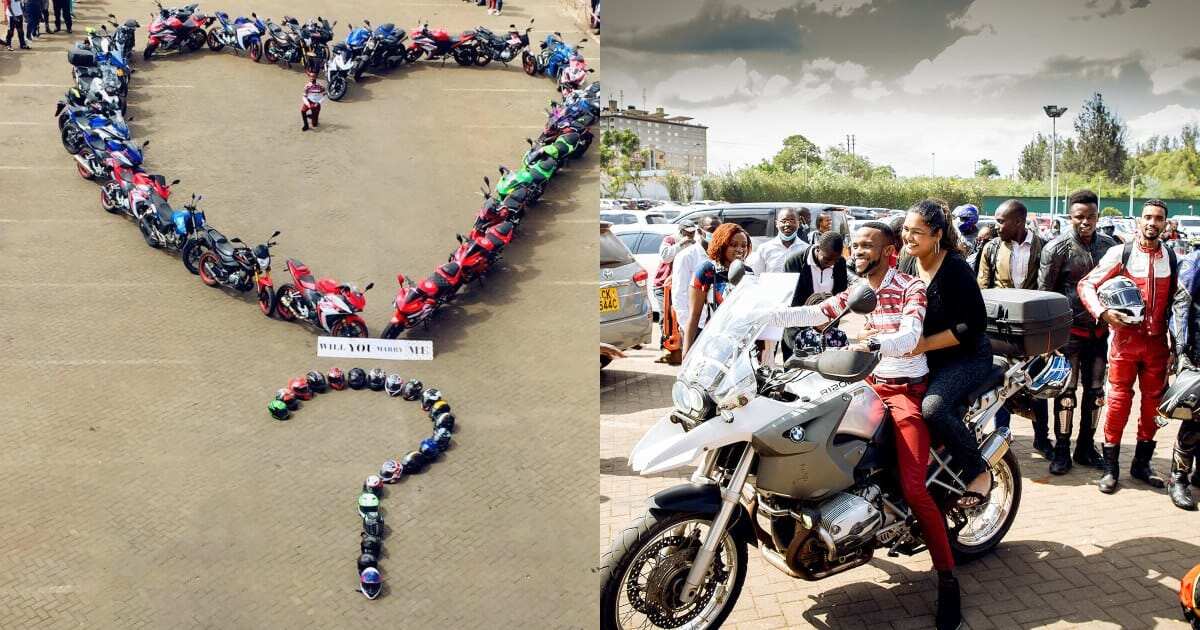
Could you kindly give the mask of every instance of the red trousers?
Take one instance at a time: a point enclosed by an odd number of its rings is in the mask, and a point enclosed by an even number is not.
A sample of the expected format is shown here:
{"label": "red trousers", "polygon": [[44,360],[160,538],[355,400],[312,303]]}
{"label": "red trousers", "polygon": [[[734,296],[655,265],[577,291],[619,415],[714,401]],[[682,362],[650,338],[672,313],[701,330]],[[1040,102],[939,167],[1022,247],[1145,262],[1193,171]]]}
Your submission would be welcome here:
{"label": "red trousers", "polygon": [[1108,366],[1104,430],[1105,444],[1119,444],[1131,412],[1134,380],[1138,381],[1140,397],[1140,417],[1138,423],[1137,437],[1139,441],[1153,440],[1157,429],[1155,419],[1168,374],[1169,351],[1167,335],[1148,336],[1134,330],[1116,329],[1111,336],[1108,354],[1109,362]]}
{"label": "red trousers", "polygon": [[919,524],[936,570],[950,570],[954,568],[954,561],[947,534],[944,517],[929,494],[925,484],[930,448],[930,435],[921,414],[921,401],[927,389],[926,383],[899,385],[872,383],[872,387],[889,410],[894,429],[899,481],[902,493]]}

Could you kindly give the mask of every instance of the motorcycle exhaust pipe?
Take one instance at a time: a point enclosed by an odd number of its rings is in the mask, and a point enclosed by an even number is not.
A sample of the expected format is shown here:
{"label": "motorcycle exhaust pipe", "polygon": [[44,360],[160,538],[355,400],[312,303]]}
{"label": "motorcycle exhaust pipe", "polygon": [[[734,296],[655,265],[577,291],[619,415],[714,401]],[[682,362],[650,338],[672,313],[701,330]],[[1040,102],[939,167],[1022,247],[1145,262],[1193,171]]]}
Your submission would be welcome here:
{"label": "motorcycle exhaust pipe", "polygon": [[990,467],[995,466],[1005,455],[1008,451],[1011,440],[1011,431],[1006,427],[999,427],[984,441],[980,448],[981,454]]}
{"label": "motorcycle exhaust pipe", "polygon": [[80,165],[84,167],[90,174],[95,175],[95,171],[91,165],[82,157],[78,154],[76,154],[72,157],[74,157]]}

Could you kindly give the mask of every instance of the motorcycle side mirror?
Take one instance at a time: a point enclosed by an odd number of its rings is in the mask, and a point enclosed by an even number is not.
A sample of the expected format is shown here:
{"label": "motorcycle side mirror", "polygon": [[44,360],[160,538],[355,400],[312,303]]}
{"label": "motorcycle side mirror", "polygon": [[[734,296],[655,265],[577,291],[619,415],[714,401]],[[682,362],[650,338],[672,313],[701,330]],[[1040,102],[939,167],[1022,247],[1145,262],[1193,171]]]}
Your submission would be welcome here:
{"label": "motorcycle side mirror", "polygon": [[592,68],[588,68],[587,71],[589,73],[594,73],[595,70]]}
{"label": "motorcycle side mirror", "polygon": [[589,41],[589,39],[585,37],[586,38],[581,39],[579,43],[581,44]]}
{"label": "motorcycle side mirror", "polygon": [[526,142],[530,145],[531,149],[534,145],[532,139],[527,137],[526,139],[525,137]]}
{"label": "motorcycle side mirror", "polygon": [[490,190],[491,186],[489,177],[484,175],[483,180],[488,190]]}
{"label": "motorcycle side mirror", "polygon": [[877,294],[866,282],[856,284],[850,291],[847,297],[847,306],[850,311],[859,314],[867,314],[873,312],[877,305]]}
{"label": "motorcycle side mirror", "polygon": [[374,284],[375,283],[371,282],[364,287],[363,292],[369,291],[372,287],[373,289]]}
{"label": "motorcycle side mirror", "polygon": [[498,170],[501,174],[502,175],[506,175],[509,173],[509,169],[506,167],[502,165],[500,165]]}
{"label": "motorcycle side mirror", "polygon": [[203,199],[202,195],[198,196],[196,196],[195,199],[198,202]]}
{"label": "motorcycle side mirror", "polygon": [[555,35],[561,38],[562,35],[561,32],[555,31],[554,34]]}
{"label": "motorcycle side mirror", "polygon": [[150,141],[148,140],[147,140],[143,142],[141,146],[144,148],[149,145]]}
{"label": "motorcycle side mirror", "polygon": [[460,234],[456,232],[456,237],[457,241],[462,245],[465,241],[464,237]]}
{"label": "motorcycle side mirror", "polygon": [[736,286],[743,278],[746,272],[745,264],[740,260],[736,260],[729,266],[728,275],[729,281]]}
{"label": "motorcycle side mirror", "polygon": [[401,273],[398,273],[396,277],[398,282],[400,285],[404,285],[406,281],[406,277]]}
{"label": "motorcycle side mirror", "polygon": [[115,15],[110,13],[111,14],[107,14],[107,17],[111,18],[116,19],[116,17]]}
{"label": "motorcycle side mirror", "polygon": [[253,18],[257,19],[259,17],[255,14],[257,13],[252,12],[251,14]]}
{"label": "motorcycle side mirror", "polygon": [[168,185],[171,185],[172,186],[177,184],[180,183],[180,179],[175,179]]}
{"label": "motorcycle side mirror", "polygon": [[279,230],[275,230],[271,236],[270,235],[269,239],[272,239],[280,235],[281,232]]}

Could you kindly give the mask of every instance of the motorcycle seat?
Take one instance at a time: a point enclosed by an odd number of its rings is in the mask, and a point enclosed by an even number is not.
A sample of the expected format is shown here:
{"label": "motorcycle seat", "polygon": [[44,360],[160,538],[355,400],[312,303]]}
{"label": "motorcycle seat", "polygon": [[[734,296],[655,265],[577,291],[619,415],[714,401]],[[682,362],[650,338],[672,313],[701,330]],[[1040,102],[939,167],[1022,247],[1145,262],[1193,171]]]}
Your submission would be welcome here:
{"label": "motorcycle seat", "polygon": [[289,270],[296,279],[301,288],[311,292],[316,289],[313,277],[308,267],[299,261],[294,259],[288,259],[287,266]]}
{"label": "motorcycle seat", "polygon": [[173,224],[173,218],[174,210],[169,206],[165,204],[155,204],[155,212],[161,225],[169,225]]}
{"label": "motorcycle seat", "polygon": [[237,249],[227,238],[214,230],[214,246],[218,254],[222,257],[228,260],[232,260]]}
{"label": "motorcycle seat", "polygon": [[344,43],[337,43],[332,46],[332,52],[336,54],[340,52],[349,50],[349,46]]}
{"label": "motorcycle seat", "polygon": [[318,291],[324,294],[337,293],[339,285],[333,278],[324,277],[317,280],[315,286]]}
{"label": "motorcycle seat", "polygon": [[1005,374],[1004,367],[993,365],[991,369],[983,381],[964,398],[964,405],[969,406],[975,403],[980,398],[989,391],[1000,385],[1004,382]]}

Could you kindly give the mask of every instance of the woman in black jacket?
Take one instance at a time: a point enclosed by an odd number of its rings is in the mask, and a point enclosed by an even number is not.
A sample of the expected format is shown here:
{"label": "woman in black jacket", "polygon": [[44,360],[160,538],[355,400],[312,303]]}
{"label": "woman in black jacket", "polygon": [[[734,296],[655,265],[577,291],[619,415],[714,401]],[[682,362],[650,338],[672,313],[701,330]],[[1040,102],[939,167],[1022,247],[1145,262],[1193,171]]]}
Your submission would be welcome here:
{"label": "woman in black jacket", "polygon": [[967,490],[958,503],[963,508],[974,507],[984,502],[991,487],[989,468],[981,455],[976,440],[964,423],[960,411],[966,395],[983,382],[992,368],[992,354],[990,344],[985,334],[986,314],[984,303],[975,275],[963,254],[965,250],[957,232],[948,221],[946,208],[934,200],[924,200],[910,208],[904,221],[903,236],[905,259],[901,261],[901,271],[918,277],[926,283],[927,306],[923,328],[924,336],[912,354],[925,353],[930,371],[930,382],[921,408],[924,420],[933,432],[940,437],[954,461],[962,463],[964,480],[968,480]]}

